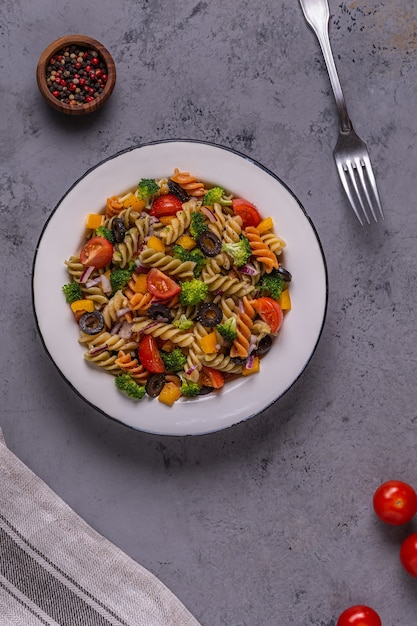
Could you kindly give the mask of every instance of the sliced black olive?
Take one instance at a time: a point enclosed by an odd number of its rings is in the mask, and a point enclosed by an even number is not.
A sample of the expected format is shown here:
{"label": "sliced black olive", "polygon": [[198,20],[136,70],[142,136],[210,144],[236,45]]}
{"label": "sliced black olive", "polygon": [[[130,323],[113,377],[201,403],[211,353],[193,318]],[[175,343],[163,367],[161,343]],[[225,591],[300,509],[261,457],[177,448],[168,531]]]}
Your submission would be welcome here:
{"label": "sliced black olive", "polygon": [[255,351],[255,354],[261,356],[267,353],[270,349],[272,345],[272,339],[270,335],[265,335],[259,342],[258,346]]}
{"label": "sliced black olive", "polygon": [[112,222],[112,229],[111,229],[116,243],[120,243],[124,240],[126,232],[126,228],[123,221],[119,218],[115,218]]}
{"label": "sliced black olive", "polygon": [[170,179],[168,179],[168,186],[171,193],[172,193],[182,201],[180,202],[185,202],[189,200],[189,196],[187,192],[177,183],[173,181]]}
{"label": "sliced black olive", "polygon": [[217,325],[221,322],[223,315],[221,308],[217,304],[213,303],[204,303],[199,306],[196,317],[196,319],[203,325],[207,327],[213,327]]}
{"label": "sliced black olive", "polygon": [[243,366],[246,364],[247,360],[247,358],[237,357],[231,357],[231,361],[237,364],[237,365],[241,365]]}
{"label": "sliced black olive", "polygon": [[290,272],[283,267],[280,266],[277,271],[286,282],[290,282],[292,280],[292,276]]}
{"label": "sliced black olive", "polygon": [[218,236],[209,230],[207,230],[197,237],[197,245],[206,257],[213,257],[220,253],[222,249],[222,243]]}
{"label": "sliced black olive", "polygon": [[166,305],[159,303],[151,305],[151,306],[148,310],[148,316],[157,321],[166,322],[170,322],[173,320],[173,316],[170,310]]}
{"label": "sliced black olive", "polygon": [[154,374],[150,376],[146,382],[145,388],[148,395],[153,398],[158,396],[162,390],[165,383],[165,376],[162,372],[158,374]]}
{"label": "sliced black olive", "polygon": [[99,311],[85,312],[80,318],[79,323],[80,330],[86,334],[93,335],[98,333],[102,331],[105,323],[103,315]]}
{"label": "sliced black olive", "polygon": [[198,396],[199,395],[206,395],[210,393],[214,390],[214,388],[209,386],[202,386],[200,389]]}

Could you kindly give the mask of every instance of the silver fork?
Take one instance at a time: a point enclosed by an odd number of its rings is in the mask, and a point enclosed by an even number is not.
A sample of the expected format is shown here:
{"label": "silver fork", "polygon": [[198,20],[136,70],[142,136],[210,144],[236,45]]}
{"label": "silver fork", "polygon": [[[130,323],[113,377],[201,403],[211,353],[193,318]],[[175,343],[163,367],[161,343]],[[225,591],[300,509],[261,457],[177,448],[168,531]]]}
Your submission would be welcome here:
{"label": "silver fork", "polygon": [[369,223],[368,208],[374,220],[378,221],[377,215],[384,218],[376,183],[366,144],[361,140],[355,132],[348,114],[346,103],[332,53],[329,36],[329,8],[327,0],[299,0],[306,20],[313,30],[317,37],[324,57],[333,91],[340,120],[338,140],[334,152],[334,156],[339,175],[344,189],[352,207],[359,221],[363,226],[362,215]]}

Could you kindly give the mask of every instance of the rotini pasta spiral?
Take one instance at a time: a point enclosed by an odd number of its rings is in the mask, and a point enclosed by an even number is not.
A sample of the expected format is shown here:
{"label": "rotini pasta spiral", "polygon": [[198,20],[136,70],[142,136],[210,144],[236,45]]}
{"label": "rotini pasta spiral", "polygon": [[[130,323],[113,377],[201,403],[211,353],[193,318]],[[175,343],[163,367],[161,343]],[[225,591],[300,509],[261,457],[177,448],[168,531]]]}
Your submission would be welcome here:
{"label": "rotini pasta spiral", "polygon": [[182,210],[177,212],[175,217],[163,228],[158,232],[159,236],[167,245],[171,244],[176,240],[183,234],[190,224],[192,210],[190,205],[184,204]]}
{"label": "rotini pasta spiral", "polygon": [[188,172],[182,172],[176,167],[173,174],[170,179],[178,184],[191,195],[197,197],[201,197],[205,195],[206,191],[204,184],[195,177]]}
{"label": "rotini pasta spiral", "polygon": [[145,266],[158,268],[162,271],[171,276],[175,276],[182,279],[192,278],[195,265],[195,262],[191,261],[183,261],[163,253],[147,247],[140,253],[139,258],[140,262]]}
{"label": "rotini pasta spiral", "polygon": [[217,294],[232,296],[239,298],[249,294],[254,290],[254,286],[250,283],[243,282],[234,276],[231,276],[219,273],[215,270],[216,266],[209,263],[207,264],[202,273],[202,278],[208,286],[209,291],[217,295]]}
{"label": "rotini pasta spiral", "polygon": [[233,344],[230,350],[230,356],[233,357],[246,358],[249,354],[249,350],[251,334],[251,330],[253,323],[253,319],[255,315],[255,310],[246,297],[243,297],[240,309],[237,318],[237,337],[234,339]]}
{"label": "rotini pasta spiral", "polygon": [[140,364],[136,358],[132,358],[132,355],[122,350],[119,350],[115,363],[122,371],[130,374],[135,381],[142,383],[146,382],[149,377],[149,373],[142,364]]}
{"label": "rotini pasta spiral", "polygon": [[106,207],[105,218],[109,219],[117,215],[124,209],[123,202],[122,203],[116,195],[111,197],[107,198]]}
{"label": "rotini pasta spiral", "polygon": [[256,227],[248,226],[245,230],[245,234],[249,241],[252,252],[259,263],[263,263],[266,269],[266,273],[270,273],[274,268],[278,269],[278,261],[276,256],[269,248],[267,244],[262,239]]}
{"label": "rotini pasta spiral", "polygon": [[110,329],[115,323],[121,321],[122,317],[119,312],[123,312],[128,306],[128,301],[126,297],[122,291],[118,290],[115,294],[108,302],[104,308],[102,312],[106,328]]}

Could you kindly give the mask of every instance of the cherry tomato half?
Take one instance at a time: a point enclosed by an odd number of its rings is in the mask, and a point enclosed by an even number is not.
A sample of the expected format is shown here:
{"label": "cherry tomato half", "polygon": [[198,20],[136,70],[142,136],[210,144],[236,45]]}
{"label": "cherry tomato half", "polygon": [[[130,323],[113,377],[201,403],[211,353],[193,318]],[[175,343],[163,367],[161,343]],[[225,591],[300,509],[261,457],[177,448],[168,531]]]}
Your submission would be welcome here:
{"label": "cherry tomato half", "polygon": [[156,339],[151,335],[146,335],[139,341],[138,352],[138,357],[143,366],[151,373],[161,373],[165,371],[165,367],[160,353]]}
{"label": "cherry tomato half", "polygon": [[180,285],[157,268],[152,268],[146,276],[146,283],[148,291],[157,298],[161,300],[165,300],[170,298],[179,293],[181,289]]}
{"label": "cherry tomato half", "polygon": [[158,218],[162,216],[167,216],[174,215],[182,209],[182,205],[181,201],[178,197],[173,194],[167,194],[165,195],[159,196],[153,201],[152,206],[150,211],[150,215]]}
{"label": "cherry tomato half", "polygon": [[85,267],[92,266],[96,268],[102,268],[109,264],[112,259],[113,253],[113,245],[104,237],[97,236],[92,238],[85,244],[80,253],[80,261]]}
{"label": "cherry tomato half", "polygon": [[373,504],[374,510],[379,519],[388,524],[395,526],[399,526],[407,523],[413,518],[417,511],[417,495],[414,489],[408,484],[404,482],[396,480],[389,480],[378,487],[373,496]]}
{"label": "cherry tomato half", "polygon": [[253,302],[253,306],[260,316],[270,327],[273,334],[277,333],[282,324],[283,318],[283,312],[278,302],[271,298],[265,296],[257,299]]}
{"label": "cherry tomato half", "polygon": [[378,614],[370,607],[363,605],[356,605],[346,609],[339,617],[336,626],[382,626],[382,622]]}
{"label": "cherry tomato half", "polygon": [[261,222],[261,218],[259,213],[256,207],[251,203],[241,198],[236,198],[232,200],[232,206],[234,213],[242,218],[242,228],[245,228],[249,226],[253,226],[256,227]]}
{"label": "cherry tomato half", "polygon": [[413,533],[406,538],[403,542],[400,549],[400,560],[404,568],[412,577],[417,578],[417,533]]}
{"label": "cherry tomato half", "polygon": [[203,365],[200,376],[200,381],[202,385],[208,387],[212,387],[216,389],[221,388],[224,384],[225,381],[224,376],[221,372],[212,368]]}

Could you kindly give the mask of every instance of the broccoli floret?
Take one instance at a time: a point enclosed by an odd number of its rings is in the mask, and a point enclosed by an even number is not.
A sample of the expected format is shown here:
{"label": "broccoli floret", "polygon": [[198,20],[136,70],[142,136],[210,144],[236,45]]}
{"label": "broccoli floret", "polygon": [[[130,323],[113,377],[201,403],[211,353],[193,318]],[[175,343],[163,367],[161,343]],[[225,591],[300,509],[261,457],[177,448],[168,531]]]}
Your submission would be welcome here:
{"label": "broccoli floret", "polygon": [[259,292],[259,296],[269,296],[277,301],[284,290],[286,286],[286,282],[282,276],[277,270],[273,269],[269,274],[264,274],[261,278],[258,284]]}
{"label": "broccoli floret", "polygon": [[99,226],[96,230],[96,235],[100,236],[105,238],[113,244],[115,240],[114,236],[111,230],[104,226]]}
{"label": "broccoli floret", "polygon": [[204,217],[202,213],[198,211],[195,211],[191,214],[191,218],[189,227],[190,235],[196,240],[200,235],[206,231],[208,227]]}
{"label": "broccoli floret", "polygon": [[235,316],[230,318],[223,323],[216,326],[217,330],[224,339],[232,341],[237,337],[237,325]]}
{"label": "broccoli floret", "polygon": [[198,384],[194,382],[184,379],[183,379],[181,387],[181,394],[187,397],[193,397],[199,394],[200,390],[200,388]]}
{"label": "broccoli floret", "polygon": [[137,194],[138,198],[143,200],[147,200],[156,194],[160,190],[159,186],[154,179],[142,179],[138,184]]}
{"label": "broccoli floret", "polygon": [[244,265],[250,257],[252,253],[249,241],[246,236],[242,236],[238,242],[230,243],[224,243],[222,246],[223,251],[227,252],[231,256],[236,267],[240,267]]}
{"label": "broccoli floret", "polygon": [[179,318],[178,319],[173,321],[173,325],[181,330],[187,330],[193,326],[193,321],[189,319],[184,315],[186,314],[181,314]]}
{"label": "broccoli floret", "polygon": [[187,361],[186,357],[180,348],[174,348],[171,352],[167,352],[161,351],[161,356],[163,361],[165,365],[166,370],[170,372],[177,372],[183,369]]}
{"label": "broccoli floret", "polygon": [[193,250],[189,251],[184,248],[178,244],[173,245],[173,256],[179,259],[184,262],[187,261],[191,261],[195,263],[195,266],[193,272],[195,277],[199,276],[206,262],[206,258],[203,253],[199,248],[194,248]]}
{"label": "broccoli floret", "polygon": [[73,282],[63,285],[62,289],[65,295],[66,302],[70,304],[78,300],[82,299],[82,291],[79,282]]}
{"label": "broccoli floret", "polygon": [[146,391],[145,386],[138,384],[128,373],[123,373],[116,376],[115,381],[116,386],[118,390],[127,394],[130,398],[138,400],[142,399]]}
{"label": "broccoli floret", "polygon": [[215,204],[213,203],[218,203],[224,206],[228,206],[232,205],[232,199],[225,197],[225,190],[220,187],[212,187],[205,195],[202,204],[208,206]]}
{"label": "broccoli floret", "polygon": [[202,302],[206,299],[208,292],[208,285],[199,279],[195,278],[188,281],[180,282],[181,290],[179,297],[181,305],[186,306],[191,305],[196,305]]}
{"label": "broccoli floret", "polygon": [[132,273],[132,269],[120,268],[116,268],[110,275],[110,281],[113,293],[124,288],[130,279]]}

